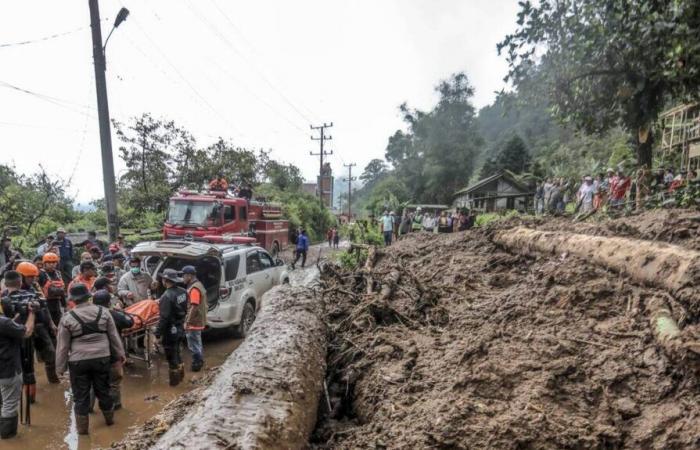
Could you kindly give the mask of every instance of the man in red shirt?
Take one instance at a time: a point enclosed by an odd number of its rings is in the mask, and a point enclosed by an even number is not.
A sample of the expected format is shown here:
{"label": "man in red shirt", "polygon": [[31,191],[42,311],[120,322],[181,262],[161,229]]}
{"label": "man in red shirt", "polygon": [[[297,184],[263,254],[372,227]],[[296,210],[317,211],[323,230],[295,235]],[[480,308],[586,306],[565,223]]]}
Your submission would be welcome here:
{"label": "man in red shirt", "polygon": [[192,362],[191,369],[194,373],[200,371],[204,364],[203,357],[203,351],[201,334],[206,325],[208,306],[206,290],[202,283],[197,278],[196,267],[189,265],[182,268],[183,280],[187,284],[188,302],[188,308],[187,315],[185,319],[185,331],[188,347],[192,354]]}
{"label": "man in red shirt", "polygon": [[617,174],[613,179],[610,189],[611,189],[611,198],[610,202],[612,207],[617,208],[623,206],[625,200],[625,196],[627,191],[630,187],[631,183],[631,178],[625,175],[622,169],[618,169]]}

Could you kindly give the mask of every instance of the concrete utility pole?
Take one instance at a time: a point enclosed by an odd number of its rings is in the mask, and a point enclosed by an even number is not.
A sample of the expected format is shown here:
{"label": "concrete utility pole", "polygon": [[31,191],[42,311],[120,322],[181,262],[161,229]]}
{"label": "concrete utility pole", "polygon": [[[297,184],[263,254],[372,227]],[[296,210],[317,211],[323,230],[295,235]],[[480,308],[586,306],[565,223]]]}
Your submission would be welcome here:
{"label": "concrete utility pole", "polygon": [[101,148],[104,190],[107,215],[107,222],[110,242],[116,241],[118,233],[119,223],[118,218],[116,186],[112,150],[110,121],[105,73],[106,67],[105,55],[102,40],[101,27],[98,0],[89,0],[89,4],[91,24],[97,101]]}
{"label": "concrete utility pole", "polygon": [[334,127],[332,122],[329,124],[324,123],[324,124],[320,126],[315,126],[311,125],[310,128],[313,130],[320,130],[320,137],[311,136],[311,140],[316,140],[320,142],[320,149],[319,153],[310,152],[311,156],[320,156],[320,168],[319,173],[318,186],[319,196],[322,210],[324,206],[323,197],[323,187],[322,183],[323,179],[323,174],[324,156],[332,155],[334,151],[326,152],[324,149],[324,142],[328,140],[332,140],[332,136],[325,136],[325,129],[327,128]]}
{"label": "concrete utility pole", "polygon": [[348,221],[350,222],[352,218],[351,212],[352,190],[352,181],[356,181],[356,177],[352,177],[352,167],[356,166],[356,164],[352,163],[343,166],[348,168],[348,177],[343,180],[348,182]]}

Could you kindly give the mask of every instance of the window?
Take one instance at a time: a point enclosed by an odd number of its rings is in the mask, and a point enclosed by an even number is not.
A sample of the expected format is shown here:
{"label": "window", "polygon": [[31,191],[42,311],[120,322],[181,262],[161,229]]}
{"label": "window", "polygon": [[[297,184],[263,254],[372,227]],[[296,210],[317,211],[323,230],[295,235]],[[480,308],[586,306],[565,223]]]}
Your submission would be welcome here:
{"label": "window", "polygon": [[261,264],[261,266],[262,270],[266,270],[270,268],[275,266],[275,265],[272,259],[268,253],[264,252],[258,252]]}
{"label": "window", "polygon": [[235,279],[238,274],[240,262],[240,255],[236,255],[231,258],[226,260],[225,267],[225,273],[226,281],[230,281]]}
{"label": "window", "polygon": [[235,220],[235,208],[231,205],[225,205],[224,208],[224,222],[229,223],[227,222],[231,222]]}
{"label": "window", "polygon": [[247,220],[247,207],[240,207],[239,215],[241,220]]}
{"label": "window", "polygon": [[257,252],[254,251],[247,254],[246,265],[247,274],[250,274],[261,271],[261,264]]}

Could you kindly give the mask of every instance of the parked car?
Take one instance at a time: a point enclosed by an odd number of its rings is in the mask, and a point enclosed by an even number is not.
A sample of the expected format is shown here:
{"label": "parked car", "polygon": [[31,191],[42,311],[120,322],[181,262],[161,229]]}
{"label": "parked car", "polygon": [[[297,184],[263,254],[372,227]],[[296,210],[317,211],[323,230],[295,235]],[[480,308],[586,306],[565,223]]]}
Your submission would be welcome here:
{"label": "parked car", "polygon": [[133,248],[132,254],[137,255],[147,262],[153,279],[158,279],[163,270],[168,268],[180,271],[186,265],[193,265],[196,269],[198,278],[206,288],[209,308],[207,317],[208,327],[216,329],[231,328],[238,337],[246,337],[260,307],[263,294],[276,285],[289,282],[289,276],[286,265],[279,259],[273,259],[267,251],[260,247],[243,244],[239,245],[215,244],[200,242],[166,240],[160,241],[143,242]]}

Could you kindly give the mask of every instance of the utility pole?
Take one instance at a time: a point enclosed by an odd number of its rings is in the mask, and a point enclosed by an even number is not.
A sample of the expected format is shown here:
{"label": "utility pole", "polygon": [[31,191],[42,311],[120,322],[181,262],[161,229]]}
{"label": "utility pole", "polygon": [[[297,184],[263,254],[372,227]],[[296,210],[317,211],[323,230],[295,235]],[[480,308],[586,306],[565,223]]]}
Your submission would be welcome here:
{"label": "utility pole", "polygon": [[107,215],[107,221],[110,243],[117,239],[119,225],[118,218],[116,186],[112,150],[110,121],[105,73],[106,69],[106,63],[101,31],[101,26],[98,0],[88,0],[89,4],[92,35],[94,65],[101,149],[104,190]]}
{"label": "utility pole", "polygon": [[348,221],[350,222],[352,219],[351,212],[352,190],[352,181],[356,181],[356,177],[352,177],[352,167],[356,166],[356,164],[352,163],[343,166],[348,168],[348,177],[342,181],[348,181]]}
{"label": "utility pole", "polygon": [[332,155],[333,151],[328,152],[324,150],[324,142],[328,140],[332,140],[332,136],[325,136],[325,129],[328,128],[333,127],[332,121],[329,125],[325,123],[319,126],[309,126],[313,130],[319,130],[320,134],[320,137],[311,136],[312,141],[313,140],[319,141],[320,145],[320,149],[319,153],[310,152],[311,156],[320,156],[320,166],[318,184],[319,196],[322,210],[324,208],[323,195],[323,176],[324,156]]}

